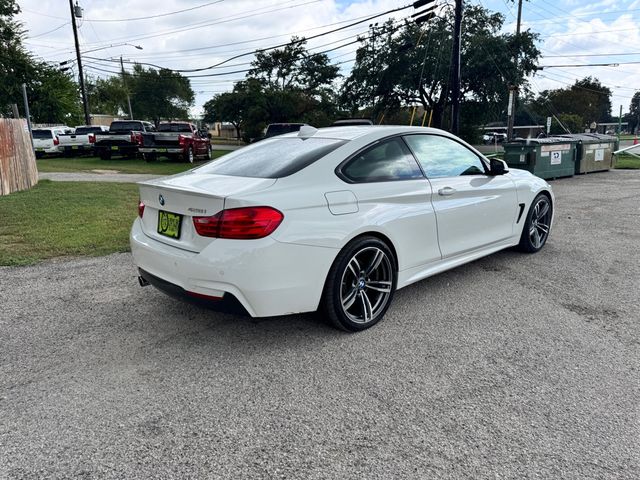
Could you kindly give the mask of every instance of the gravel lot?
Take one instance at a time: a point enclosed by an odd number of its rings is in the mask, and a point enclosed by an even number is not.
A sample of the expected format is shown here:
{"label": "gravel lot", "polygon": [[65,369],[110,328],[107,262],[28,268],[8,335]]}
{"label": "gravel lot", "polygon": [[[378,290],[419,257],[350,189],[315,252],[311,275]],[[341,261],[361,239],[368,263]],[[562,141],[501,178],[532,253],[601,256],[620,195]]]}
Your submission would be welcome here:
{"label": "gravel lot", "polygon": [[176,302],[151,288],[139,288],[130,254],[51,262],[32,267],[0,268],[0,478],[402,478],[640,478],[640,172],[617,171],[553,181],[558,203],[555,227],[546,249],[534,256],[505,251],[399,291],[385,320],[370,331],[351,335],[334,331],[313,314],[256,320],[219,314]]}

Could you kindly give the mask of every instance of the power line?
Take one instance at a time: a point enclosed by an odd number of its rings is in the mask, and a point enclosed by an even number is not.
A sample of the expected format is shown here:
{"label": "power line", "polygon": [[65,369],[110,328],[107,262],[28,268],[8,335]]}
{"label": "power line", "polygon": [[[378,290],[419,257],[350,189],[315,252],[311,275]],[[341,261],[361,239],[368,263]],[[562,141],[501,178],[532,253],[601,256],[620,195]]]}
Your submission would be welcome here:
{"label": "power line", "polygon": [[86,19],[83,21],[90,22],[126,22],[131,21],[146,20],[156,18],[164,17],[185,12],[191,11],[209,6],[215,4],[220,3],[225,0],[218,0],[204,4],[181,10],[154,15],[149,16],[128,18],[116,19]]}
{"label": "power line", "polygon": [[605,53],[583,54],[561,55],[543,55],[540,57],[547,58],[573,58],[584,57],[607,56],[621,56],[640,55],[640,52],[629,52],[627,53]]}
{"label": "power line", "polygon": [[[384,15],[405,9],[411,7],[411,5],[392,9],[385,12],[380,13],[341,27],[309,37],[301,39],[295,42],[288,42],[265,48],[248,51],[231,57],[214,65],[192,69],[174,69],[144,62],[128,62],[131,63],[136,63],[162,69],[168,70],[179,73],[194,73],[213,69],[223,65],[235,59],[250,55],[288,46],[292,44],[305,42],[317,38],[346,29],[355,25],[369,21]],[[103,61],[108,61],[112,62],[116,60],[101,59],[94,57],[86,57],[94,60]],[[343,45],[346,46],[358,42],[359,40]],[[328,45],[336,42],[330,42]],[[331,51],[336,49],[331,49]]]}
{"label": "power line", "polygon": [[72,23],[68,21],[51,30],[35,35],[27,37],[25,38],[29,39],[32,39],[44,36],[59,30],[64,27]]}
{"label": "power line", "polygon": [[[207,20],[183,26],[177,29],[159,31],[153,34],[147,35],[128,36],[109,39],[108,42],[135,41],[146,39],[194,30],[210,26],[222,24],[275,12],[303,6],[319,2],[323,0],[310,0],[298,4],[279,7],[271,10],[259,11],[270,7],[263,7],[242,12],[225,17],[221,17],[212,21]],[[290,3],[296,0],[290,0],[280,4],[283,5]]]}

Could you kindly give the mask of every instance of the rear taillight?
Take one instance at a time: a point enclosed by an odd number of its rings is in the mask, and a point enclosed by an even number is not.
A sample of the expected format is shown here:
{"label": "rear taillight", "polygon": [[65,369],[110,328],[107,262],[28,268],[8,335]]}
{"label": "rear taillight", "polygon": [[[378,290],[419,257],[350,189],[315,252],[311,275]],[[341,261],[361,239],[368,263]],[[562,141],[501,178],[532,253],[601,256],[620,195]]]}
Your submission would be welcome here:
{"label": "rear taillight", "polygon": [[138,208],[138,214],[140,218],[142,218],[144,213],[145,205],[142,201],[139,201]]}
{"label": "rear taillight", "polygon": [[142,145],[143,144],[142,135],[143,134],[137,133],[132,133],[130,137],[131,144],[132,143],[136,143],[134,144]]}
{"label": "rear taillight", "polygon": [[204,217],[193,217],[193,221],[196,231],[199,235],[207,237],[231,239],[256,239],[263,238],[271,234],[280,224],[284,217],[282,213],[274,208],[261,206],[262,207],[246,207],[233,209],[223,210],[212,216]]}
{"label": "rear taillight", "polygon": [[88,137],[89,143],[91,144],[95,143],[96,139],[95,135],[93,134],[89,134]]}
{"label": "rear taillight", "polygon": [[53,145],[55,146],[59,145],[59,138],[56,136],[53,141]]}
{"label": "rear taillight", "polygon": [[180,146],[184,146],[185,142],[185,137],[181,135],[178,135],[178,141]]}

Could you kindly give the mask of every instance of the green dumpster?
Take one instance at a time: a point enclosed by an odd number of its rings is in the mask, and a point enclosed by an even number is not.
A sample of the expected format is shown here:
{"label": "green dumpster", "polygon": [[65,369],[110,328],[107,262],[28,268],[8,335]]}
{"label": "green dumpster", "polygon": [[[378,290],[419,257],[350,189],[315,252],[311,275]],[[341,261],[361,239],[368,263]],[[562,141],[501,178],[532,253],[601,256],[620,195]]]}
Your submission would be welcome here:
{"label": "green dumpster", "polygon": [[575,171],[576,146],[577,140],[569,138],[555,137],[545,137],[547,138],[524,139],[517,138],[503,145],[504,149],[504,160],[510,167],[526,170],[543,179],[548,179],[573,176]]}
{"label": "green dumpster", "polygon": [[613,166],[614,158],[613,153],[617,148],[617,138],[613,136],[593,133],[584,133],[582,134],[576,134],[558,135],[561,137],[575,140],[578,142],[576,146],[576,153],[575,174],[583,174],[593,172],[610,170]]}

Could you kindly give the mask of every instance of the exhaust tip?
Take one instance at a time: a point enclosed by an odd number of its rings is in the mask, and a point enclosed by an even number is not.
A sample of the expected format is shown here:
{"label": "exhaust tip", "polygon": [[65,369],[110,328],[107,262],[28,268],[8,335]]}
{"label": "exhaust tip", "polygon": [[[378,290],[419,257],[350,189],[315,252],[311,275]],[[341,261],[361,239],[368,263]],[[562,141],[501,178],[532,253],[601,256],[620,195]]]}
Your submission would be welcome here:
{"label": "exhaust tip", "polygon": [[141,276],[138,276],[138,281],[141,287],[144,287],[150,285],[150,284],[146,279]]}

